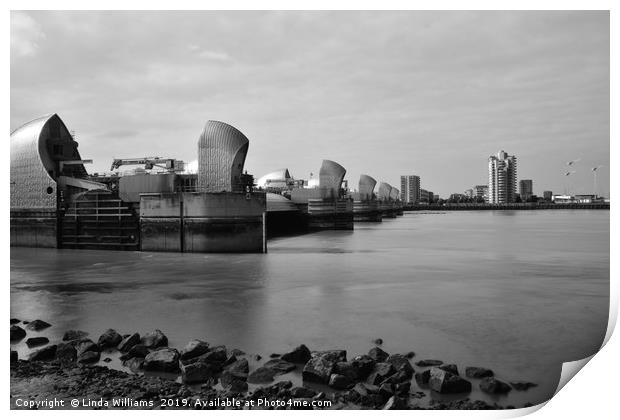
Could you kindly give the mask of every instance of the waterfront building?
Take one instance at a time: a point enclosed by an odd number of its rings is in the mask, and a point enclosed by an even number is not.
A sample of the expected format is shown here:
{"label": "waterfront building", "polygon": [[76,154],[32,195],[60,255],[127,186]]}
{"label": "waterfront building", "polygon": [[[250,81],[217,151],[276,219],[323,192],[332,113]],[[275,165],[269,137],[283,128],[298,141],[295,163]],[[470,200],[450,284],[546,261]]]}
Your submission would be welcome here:
{"label": "waterfront building", "polygon": [[401,181],[400,198],[403,203],[411,204],[416,203],[420,200],[420,177],[415,175],[401,175]]}
{"label": "waterfront building", "polygon": [[430,191],[424,189],[420,189],[420,197],[419,202],[422,203],[428,203],[432,202],[432,192],[428,192]]}
{"label": "waterfront building", "polygon": [[528,179],[524,179],[519,181],[519,193],[522,200],[525,201],[529,200],[533,195],[533,181]]}
{"label": "waterfront building", "polygon": [[474,193],[473,189],[466,189],[463,194],[467,197],[469,198],[473,198],[474,197]]}
{"label": "waterfront building", "polygon": [[508,154],[503,150],[494,155],[490,156],[488,160],[488,167],[489,181],[488,185],[489,195],[488,203],[497,204],[511,203],[515,201],[516,196],[517,158]]}
{"label": "waterfront building", "polygon": [[486,203],[487,202],[489,197],[488,192],[489,190],[488,185],[477,185],[473,187],[474,193],[474,197],[479,199],[483,199]]}
{"label": "waterfront building", "polygon": [[295,184],[294,180],[290,174],[289,170],[287,168],[283,168],[270,173],[263,176],[257,180],[256,185],[260,188],[266,191],[280,194],[285,191],[289,190],[293,188]]}
{"label": "waterfront building", "polygon": [[552,201],[553,195],[552,191],[547,190],[543,192],[543,197],[544,201]]}

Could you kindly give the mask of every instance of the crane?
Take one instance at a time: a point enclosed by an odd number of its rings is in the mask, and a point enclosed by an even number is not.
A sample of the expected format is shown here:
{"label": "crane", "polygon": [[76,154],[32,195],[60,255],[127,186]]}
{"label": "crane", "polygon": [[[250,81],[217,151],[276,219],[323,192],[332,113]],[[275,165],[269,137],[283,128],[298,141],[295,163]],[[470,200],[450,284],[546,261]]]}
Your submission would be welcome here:
{"label": "crane", "polygon": [[170,172],[184,171],[184,162],[180,160],[156,157],[145,157],[143,158],[117,159],[113,160],[111,167],[112,171],[124,165],[144,165],[146,169],[152,169],[156,166],[165,169]]}

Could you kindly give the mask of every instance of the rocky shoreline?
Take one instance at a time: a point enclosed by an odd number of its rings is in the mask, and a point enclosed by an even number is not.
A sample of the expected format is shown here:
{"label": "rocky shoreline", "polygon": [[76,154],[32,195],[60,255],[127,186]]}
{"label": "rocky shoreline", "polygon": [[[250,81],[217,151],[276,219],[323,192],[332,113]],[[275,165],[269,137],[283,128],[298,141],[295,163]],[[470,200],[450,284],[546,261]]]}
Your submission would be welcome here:
{"label": "rocky shoreline", "polygon": [[[496,378],[492,369],[471,366],[463,368],[434,359],[423,359],[412,363],[415,353],[389,354],[381,348],[382,342],[379,338],[368,353],[348,358],[346,350],[312,351],[302,344],[281,354],[273,354],[265,361],[258,355],[249,355],[238,349],[229,349],[222,345],[214,346],[203,340],[193,339],[182,349],[169,348],[167,336],[158,329],[143,335],[136,333],[123,335],[112,329],[105,330],[95,342],[87,332],[72,330],[65,333],[61,341],[54,343],[42,334],[51,324],[40,320],[29,322],[11,319],[11,344],[19,343],[32,334],[24,343],[33,350],[26,356],[11,350],[11,408],[53,408],[48,406],[24,405],[24,401],[58,400],[63,401],[79,398],[80,408],[169,409],[418,409],[509,409],[517,407],[502,406],[468,398],[475,381],[482,392],[492,395],[526,391],[535,384],[528,382],[505,382]],[[301,372],[302,385],[296,386],[284,376],[290,372]],[[121,371],[97,364],[114,362],[114,358],[132,372]],[[451,395],[456,397],[450,401],[428,400],[428,395]]]}

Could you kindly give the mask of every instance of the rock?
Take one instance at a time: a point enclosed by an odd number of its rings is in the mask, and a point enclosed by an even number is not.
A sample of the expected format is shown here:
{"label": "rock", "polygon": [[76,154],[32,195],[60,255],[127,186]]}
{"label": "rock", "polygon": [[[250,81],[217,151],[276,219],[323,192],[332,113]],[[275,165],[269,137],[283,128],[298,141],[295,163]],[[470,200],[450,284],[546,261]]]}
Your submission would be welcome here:
{"label": "rock", "polygon": [[22,339],[26,336],[26,331],[22,328],[16,325],[12,325],[10,328],[10,341],[18,341]]}
{"label": "rock", "polygon": [[200,340],[194,339],[189,342],[181,351],[181,359],[184,360],[192,359],[199,356],[203,355],[209,351],[209,343]]}
{"label": "rock", "polygon": [[430,377],[430,370],[424,370],[426,371],[416,372],[415,375],[415,379],[418,385],[428,385]]}
{"label": "rock", "polygon": [[388,400],[382,409],[385,410],[401,410],[406,408],[406,403],[403,399],[396,396],[391,396]]}
{"label": "rock", "polygon": [[117,346],[118,350],[122,352],[126,352],[130,350],[135,345],[140,343],[140,336],[138,333],[134,333],[134,334],[126,336]]}
{"label": "rock", "polygon": [[145,357],[143,367],[145,371],[174,372],[179,372],[179,353],[176,349],[168,348],[161,348],[150,353]]}
{"label": "rock", "polygon": [[49,339],[45,337],[31,337],[26,340],[26,344],[29,348],[41,346],[49,343]]}
{"label": "rock", "polygon": [[343,375],[339,374],[332,374],[330,377],[329,382],[329,386],[333,388],[338,390],[342,390],[347,389],[351,387],[353,383],[349,378]]}
{"label": "rock", "polygon": [[378,338],[373,341],[377,346],[378,346],[383,344],[383,340],[380,338]]}
{"label": "rock", "polygon": [[466,367],[465,372],[466,376],[472,378],[481,378],[494,376],[494,372],[492,370],[480,367]]}
{"label": "rock", "polygon": [[256,361],[260,361],[262,358],[261,356],[257,354],[257,355],[254,356],[254,358]]}
{"label": "rock", "polygon": [[369,356],[376,362],[385,362],[389,356],[389,354],[380,348],[378,347],[373,347],[368,353]]}
{"label": "rock", "polygon": [[18,320],[20,319],[14,318],[10,318],[10,323],[11,325],[16,324],[22,321]]}
{"label": "rock", "polygon": [[107,348],[116,347],[120,344],[123,338],[120,334],[113,329],[108,329],[99,337],[98,341],[98,345],[103,349]]}
{"label": "rock", "polygon": [[236,356],[231,354],[227,358],[223,363],[222,366],[225,367],[234,363],[238,360]]}
{"label": "rock", "polygon": [[336,363],[339,361],[337,356],[332,353],[313,353],[313,356],[305,365],[302,372],[302,377],[303,381],[328,384]]}
{"label": "rock", "polygon": [[530,382],[510,382],[510,384],[515,390],[520,391],[527,391],[529,388],[538,386],[537,384]]}
{"label": "rock", "polygon": [[334,369],[334,373],[346,376],[351,382],[356,382],[357,380],[361,380],[365,378],[360,376],[358,368],[355,367],[352,362],[336,362]]}
{"label": "rock", "polygon": [[95,351],[86,351],[78,355],[78,362],[84,364],[90,364],[98,362],[100,358],[100,353]]}
{"label": "rock", "polygon": [[248,389],[248,385],[247,381],[232,377],[227,374],[220,379],[223,389],[229,392],[234,393],[245,393]]}
{"label": "rock", "polygon": [[318,394],[313,390],[302,386],[300,387],[295,387],[291,389],[291,396],[294,398],[311,398],[316,396]]}
{"label": "rock", "polygon": [[75,362],[77,359],[77,351],[73,345],[69,343],[61,343],[57,345],[56,352],[56,359],[60,361],[62,365],[63,364],[69,364]]}
{"label": "rock", "polygon": [[458,368],[457,365],[453,364],[444,364],[439,366],[439,369],[449,372],[455,375],[459,376]]}
{"label": "rock", "polygon": [[396,371],[403,372],[407,379],[411,379],[414,373],[414,369],[406,356],[399,354],[394,354],[389,356],[385,361],[393,365]]}
{"label": "rock", "polygon": [[395,392],[394,385],[389,383],[384,383],[380,385],[379,390],[379,395],[386,401],[392,396],[396,393]]}
{"label": "rock", "polygon": [[50,345],[35,351],[29,355],[28,360],[33,361],[49,361],[55,358],[57,346],[55,345]]}
{"label": "rock", "polygon": [[188,384],[201,383],[206,382],[213,377],[215,373],[210,365],[206,363],[202,362],[197,362],[192,364],[182,365],[181,368],[182,378],[183,382]]}
{"label": "rock", "polygon": [[168,339],[158,328],[152,332],[148,333],[141,337],[141,343],[148,348],[155,348],[164,347],[168,346]]}
{"label": "rock", "polygon": [[10,363],[13,363],[18,361],[18,352],[16,351],[11,350],[10,353]]}
{"label": "rock", "polygon": [[122,355],[120,358],[122,361],[130,359],[134,357],[143,358],[147,356],[149,352],[147,348],[144,344],[137,344],[131,348],[127,353]]}
{"label": "rock", "polygon": [[503,394],[508,393],[512,389],[511,386],[493,377],[486,377],[481,381],[479,386],[482,391],[486,393],[493,394]]}
{"label": "rock", "polygon": [[358,379],[365,379],[373,370],[376,363],[374,359],[367,355],[363,355],[357,356],[351,361],[352,366],[357,370],[357,375]]}
{"label": "rock", "polygon": [[78,357],[82,354],[86,352],[100,352],[100,349],[98,345],[91,340],[89,339],[82,339],[73,343],[77,351]]}
{"label": "rock", "polygon": [[206,353],[198,357],[201,361],[212,362],[219,362],[220,365],[228,359],[226,348],[223,346],[219,346],[211,349]]}
{"label": "rock", "polygon": [[262,366],[264,367],[260,367],[251,373],[248,377],[248,382],[253,383],[269,383],[274,381],[274,377],[279,373],[272,369]]}
{"label": "rock", "polygon": [[144,358],[138,358],[136,357],[122,362],[124,366],[128,367],[132,372],[136,373],[143,369],[144,362]]}
{"label": "rock", "polygon": [[327,350],[325,351],[315,351],[311,352],[311,357],[320,357],[329,359],[335,362],[343,361],[347,361],[347,354],[346,350]]}
{"label": "rock", "polygon": [[279,359],[272,359],[264,364],[264,368],[265,367],[272,369],[280,374],[286,373],[296,369],[296,365],[292,363]]}
{"label": "rock", "polygon": [[36,331],[40,331],[47,328],[51,326],[52,325],[44,321],[37,319],[28,324],[26,328],[30,330]]}
{"label": "rock", "polygon": [[411,382],[409,381],[407,382],[402,382],[395,385],[395,394],[398,396],[407,397],[411,388]]}
{"label": "rock", "polygon": [[378,385],[396,372],[392,364],[388,363],[376,363],[373,370],[368,377],[367,382],[373,385]]}
{"label": "rock", "polygon": [[231,351],[231,355],[233,355],[237,357],[247,354],[245,352],[239,349],[234,349],[232,350]]}
{"label": "rock", "polygon": [[273,358],[280,358],[281,356],[281,354],[277,353],[273,353],[268,357]]}
{"label": "rock", "polygon": [[69,341],[78,340],[84,338],[89,335],[88,334],[88,333],[83,331],[77,330],[69,330],[64,333],[62,340],[65,341]]}
{"label": "rock", "polygon": [[443,364],[443,362],[439,360],[429,359],[423,359],[425,360],[421,360],[415,363],[417,366],[422,367],[438,366]]}
{"label": "rock", "polygon": [[245,359],[241,359],[231,364],[226,367],[225,371],[232,373],[234,376],[247,378],[249,371],[249,362]]}
{"label": "rock", "polygon": [[112,361],[112,359],[108,357],[107,357],[103,359],[103,362],[108,363]]}
{"label": "rock", "polygon": [[471,383],[461,377],[441,369],[434,367],[430,369],[429,387],[433,390],[442,394],[455,393],[463,393],[471,391]]}
{"label": "rock", "polygon": [[370,394],[378,394],[379,390],[379,387],[365,383],[356,383],[352,390],[362,397],[366,397]]}
{"label": "rock", "polygon": [[415,357],[415,352],[411,351],[407,353],[406,356],[409,360],[410,359]]}
{"label": "rock", "polygon": [[310,360],[312,356],[310,351],[306,345],[301,344],[290,352],[286,353],[281,356],[281,359],[291,363],[295,363],[304,364]]}

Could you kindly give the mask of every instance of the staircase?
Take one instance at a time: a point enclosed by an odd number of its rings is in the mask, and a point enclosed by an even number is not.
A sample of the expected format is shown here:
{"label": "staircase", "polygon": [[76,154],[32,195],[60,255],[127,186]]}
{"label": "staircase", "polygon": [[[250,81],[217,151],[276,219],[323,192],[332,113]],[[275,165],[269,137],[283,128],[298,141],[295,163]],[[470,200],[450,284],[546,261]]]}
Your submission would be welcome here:
{"label": "staircase", "polygon": [[69,205],[61,219],[59,248],[84,249],[130,250],[139,250],[140,246],[139,237],[139,218],[135,211],[129,204],[125,203],[110,191],[92,191],[85,194]]}

